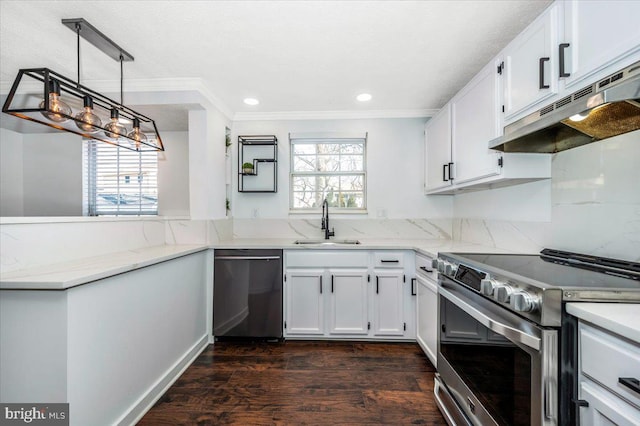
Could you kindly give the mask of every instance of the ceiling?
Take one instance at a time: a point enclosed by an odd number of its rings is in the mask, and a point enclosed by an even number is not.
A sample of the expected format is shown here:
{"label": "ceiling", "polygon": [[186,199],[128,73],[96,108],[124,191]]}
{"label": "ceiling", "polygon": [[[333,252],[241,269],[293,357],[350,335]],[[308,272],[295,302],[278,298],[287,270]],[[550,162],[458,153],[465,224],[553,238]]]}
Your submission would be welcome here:
{"label": "ceiling", "polygon": [[[475,74],[549,4],[550,0],[484,1],[100,1],[23,1],[1,0],[0,5],[0,79],[3,89],[12,82],[20,68],[47,67],[72,78],[76,77],[76,34],[60,23],[61,19],[83,17],[136,58],[125,64],[125,88],[128,81],[166,79],[199,79],[236,118],[248,113],[309,112],[385,112],[392,116],[423,116],[441,107]],[[92,80],[119,80],[120,65],[83,40],[82,48],[82,80],[89,88]],[[366,103],[357,102],[354,97],[361,92],[372,93],[373,99]],[[250,107],[242,102],[247,96],[259,99],[260,105]]]}

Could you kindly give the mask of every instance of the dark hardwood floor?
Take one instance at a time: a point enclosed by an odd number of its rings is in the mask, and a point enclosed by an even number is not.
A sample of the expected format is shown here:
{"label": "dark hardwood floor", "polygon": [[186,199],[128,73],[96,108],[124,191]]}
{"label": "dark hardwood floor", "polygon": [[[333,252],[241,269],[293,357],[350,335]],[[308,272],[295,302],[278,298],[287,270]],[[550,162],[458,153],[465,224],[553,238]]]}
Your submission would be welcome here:
{"label": "dark hardwood floor", "polygon": [[413,424],[446,425],[435,404],[433,393],[434,368],[415,343],[313,342],[288,341],[284,343],[268,344],[217,343],[208,347],[143,418],[138,425],[209,425],[232,424],[250,425],[351,424],[385,424],[392,425]]}

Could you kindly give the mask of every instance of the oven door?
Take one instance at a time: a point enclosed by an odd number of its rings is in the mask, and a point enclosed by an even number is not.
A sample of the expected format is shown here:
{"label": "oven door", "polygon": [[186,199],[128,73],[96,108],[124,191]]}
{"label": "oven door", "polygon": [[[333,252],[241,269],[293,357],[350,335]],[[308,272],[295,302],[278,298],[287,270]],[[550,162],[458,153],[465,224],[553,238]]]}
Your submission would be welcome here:
{"label": "oven door", "polygon": [[557,381],[558,347],[557,330],[542,328],[518,316],[441,274],[439,281],[439,306],[440,332],[438,350],[438,370],[446,388],[457,404],[457,408],[475,425],[558,425],[558,385]]}

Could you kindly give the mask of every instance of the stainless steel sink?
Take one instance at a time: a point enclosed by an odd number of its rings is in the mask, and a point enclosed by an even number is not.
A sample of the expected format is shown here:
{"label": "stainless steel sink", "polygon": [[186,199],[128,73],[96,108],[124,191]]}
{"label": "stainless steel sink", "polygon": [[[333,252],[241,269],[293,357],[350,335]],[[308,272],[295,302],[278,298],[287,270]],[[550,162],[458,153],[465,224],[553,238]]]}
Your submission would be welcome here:
{"label": "stainless steel sink", "polygon": [[304,245],[356,245],[360,244],[360,240],[321,240],[306,239],[302,240],[296,240],[293,244]]}

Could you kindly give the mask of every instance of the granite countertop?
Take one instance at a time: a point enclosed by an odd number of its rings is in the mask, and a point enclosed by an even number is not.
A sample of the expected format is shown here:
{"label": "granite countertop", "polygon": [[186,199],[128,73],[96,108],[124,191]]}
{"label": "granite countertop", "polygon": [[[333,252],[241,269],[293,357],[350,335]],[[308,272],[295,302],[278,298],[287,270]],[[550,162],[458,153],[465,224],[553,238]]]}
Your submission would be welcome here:
{"label": "granite countertop", "polygon": [[63,290],[172,259],[212,248],[266,248],[312,250],[378,250],[393,249],[411,250],[435,258],[439,252],[489,252],[496,253],[508,251],[482,245],[444,240],[358,239],[362,244],[352,245],[298,245],[291,239],[236,239],[229,241],[225,241],[212,245],[203,244],[187,245],[165,245],[120,252],[111,254],[34,267],[0,274],[0,289],[5,290],[13,289],[30,290]]}
{"label": "granite countertop", "polygon": [[583,303],[575,302],[566,304],[568,313],[588,322],[640,344],[640,304],[626,303]]}

